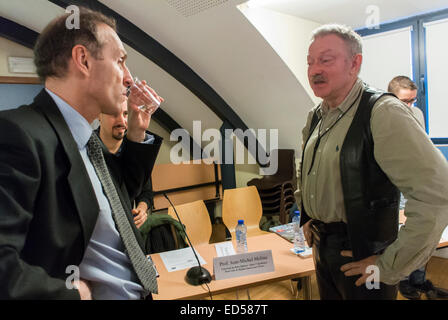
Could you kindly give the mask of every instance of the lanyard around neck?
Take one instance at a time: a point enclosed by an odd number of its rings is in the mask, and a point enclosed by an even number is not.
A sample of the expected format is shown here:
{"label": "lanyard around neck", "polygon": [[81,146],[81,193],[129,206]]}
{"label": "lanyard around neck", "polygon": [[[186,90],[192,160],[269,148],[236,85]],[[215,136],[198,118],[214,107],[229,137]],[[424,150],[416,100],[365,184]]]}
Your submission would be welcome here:
{"label": "lanyard around neck", "polygon": [[355,104],[357,102],[363,91],[362,89],[361,91],[358,95],[354,101],[349,107],[349,108],[339,115],[337,119],[328,127],[325,129],[323,133],[321,133],[321,129],[323,122],[321,117],[318,129],[318,135],[317,140],[314,147],[313,152],[311,164],[309,169],[308,174],[309,175],[313,167],[315,161],[316,153],[317,151],[322,137],[326,135],[336,124],[341,119],[345,116],[345,115]]}

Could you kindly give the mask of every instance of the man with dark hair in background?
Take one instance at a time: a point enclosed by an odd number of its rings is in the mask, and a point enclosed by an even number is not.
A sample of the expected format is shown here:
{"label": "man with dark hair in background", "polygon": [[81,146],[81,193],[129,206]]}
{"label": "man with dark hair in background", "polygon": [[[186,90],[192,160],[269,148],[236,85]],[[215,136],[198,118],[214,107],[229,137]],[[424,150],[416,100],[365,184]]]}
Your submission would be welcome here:
{"label": "man with dark hair in background", "polygon": [[[100,126],[95,131],[98,135],[109,151],[117,156],[119,156],[122,150],[122,144],[127,128],[127,120],[128,116],[127,101],[125,101],[121,104],[122,110],[118,115],[114,115],[100,114],[99,120]],[[151,180],[150,177],[143,187],[142,191],[135,199],[131,199],[131,206],[135,224],[139,229],[147,219],[147,211],[152,207],[153,199],[153,194]]]}
{"label": "man with dark hair in background", "polygon": [[[0,229],[0,299],[136,299],[151,298],[151,292],[157,292],[156,275],[152,265],[144,256],[142,239],[132,219],[128,194],[132,197],[139,193],[150,174],[161,144],[161,137],[146,133],[154,107],[142,112],[138,107],[144,99],[143,91],[132,89],[128,99],[129,125],[122,152],[118,158],[107,152],[89,125],[102,113],[113,115],[120,113],[120,104],[126,99],[127,87],[133,85],[132,77],[125,63],[127,54],[115,30],[115,22],[100,13],[80,8],[80,29],[67,29],[64,24],[69,14],[62,15],[50,22],[40,35],[34,49],[35,62],[38,74],[45,84],[45,88],[35,98],[33,103],[13,110],[0,112]],[[68,271],[79,268],[80,280]],[[137,87],[143,90],[146,82]]]}
{"label": "man with dark hair in background", "polygon": [[390,81],[388,85],[388,91],[394,94],[403,102],[409,107],[413,114],[416,118],[424,130],[425,128],[425,120],[422,111],[418,108],[413,105],[417,100],[417,91],[418,87],[409,77],[405,76],[397,76]]}

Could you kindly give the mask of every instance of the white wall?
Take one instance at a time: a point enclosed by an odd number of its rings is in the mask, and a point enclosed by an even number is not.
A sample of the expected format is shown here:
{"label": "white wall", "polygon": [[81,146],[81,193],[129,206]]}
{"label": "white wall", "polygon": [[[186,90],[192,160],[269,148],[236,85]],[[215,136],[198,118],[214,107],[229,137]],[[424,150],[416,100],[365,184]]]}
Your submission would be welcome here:
{"label": "white wall", "polygon": [[[286,14],[260,7],[250,7],[244,4],[238,7],[248,20],[249,20],[275,51],[288,67],[303,87],[311,100],[316,104],[320,102],[320,98],[315,97],[307,79],[307,57],[312,31],[322,25],[316,22],[299,18],[298,17]],[[258,172],[259,166],[252,167],[248,166],[237,166],[238,169],[247,171],[240,173],[241,178],[237,180],[237,186],[243,186],[241,182],[245,179],[248,181],[253,178],[259,178]],[[296,165],[297,169],[300,157],[301,136],[302,122],[306,119],[300,119],[297,123],[297,136],[299,136],[299,143],[296,147]],[[298,108],[304,106],[297,106]]]}
{"label": "white wall", "polygon": [[243,4],[239,7],[241,11],[246,17],[257,29],[290,69],[299,81],[312,100],[316,103],[320,100],[315,97],[308,81],[307,74],[307,57],[312,31],[321,25],[321,24],[308,20],[303,19],[290,15],[267,9],[260,7],[249,7]]}
{"label": "white wall", "polygon": [[37,74],[19,73],[10,73],[8,67],[8,56],[19,57],[33,57],[33,51],[25,47],[7,39],[0,36],[0,76],[6,76],[29,77],[37,77]]}
{"label": "white wall", "polygon": [[170,141],[170,134],[157,123],[153,120],[152,119],[149,126],[149,130],[163,138],[163,142],[156,160],[156,164],[162,164],[171,163],[170,158],[170,153],[171,147],[175,145],[178,142],[174,142]]}

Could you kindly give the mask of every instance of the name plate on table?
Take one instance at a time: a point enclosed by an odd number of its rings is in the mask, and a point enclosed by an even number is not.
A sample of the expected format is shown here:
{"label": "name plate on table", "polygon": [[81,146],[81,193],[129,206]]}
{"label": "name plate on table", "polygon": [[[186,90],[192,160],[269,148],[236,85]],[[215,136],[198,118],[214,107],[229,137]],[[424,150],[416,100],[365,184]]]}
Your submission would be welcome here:
{"label": "name plate on table", "polygon": [[269,272],[273,272],[275,270],[272,256],[272,250],[264,250],[255,252],[245,253],[227,256],[217,257],[213,258],[213,264],[215,279],[219,280],[238,277]]}

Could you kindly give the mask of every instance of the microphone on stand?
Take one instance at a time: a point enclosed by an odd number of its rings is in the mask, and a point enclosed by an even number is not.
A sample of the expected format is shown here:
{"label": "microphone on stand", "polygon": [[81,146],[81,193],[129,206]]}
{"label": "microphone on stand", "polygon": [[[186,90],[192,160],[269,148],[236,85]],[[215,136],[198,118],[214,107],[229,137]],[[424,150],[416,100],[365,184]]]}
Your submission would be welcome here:
{"label": "microphone on stand", "polygon": [[198,263],[198,266],[193,267],[188,270],[185,277],[186,282],[192,285],[200,285],[206,283],[210,283],[212,278],[208,270],[202,267],[201,266],[199,259],[193,246],[190,240],[183,224],[173,204],[170,200],[165,192],[163,194],[170,204],[172,208],[173,208],[178,220],[180,223],[190,246]]}

